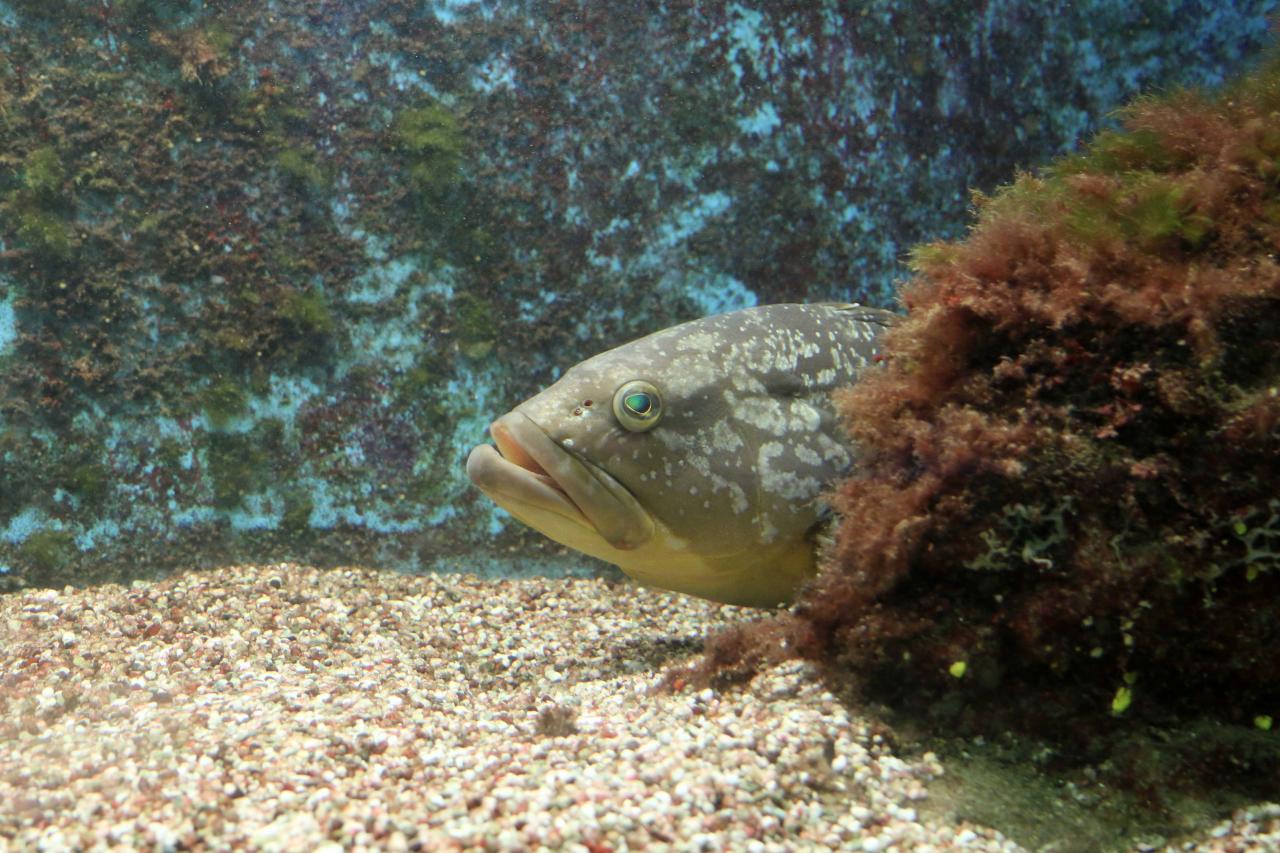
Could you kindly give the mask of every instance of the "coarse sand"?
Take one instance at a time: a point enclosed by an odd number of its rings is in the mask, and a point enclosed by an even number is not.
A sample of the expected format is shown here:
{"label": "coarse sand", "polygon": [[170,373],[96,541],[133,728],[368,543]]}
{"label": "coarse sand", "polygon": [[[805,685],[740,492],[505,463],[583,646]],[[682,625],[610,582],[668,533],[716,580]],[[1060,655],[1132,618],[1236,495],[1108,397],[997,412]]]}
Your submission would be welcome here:
{"label": "coarse sand", "polygon": [[[656,692],[663,670],[696,654],[707,631],[759,613],[598,580],[484,580],[462,575],[411,576],[361,569],[322,570],[284,564],[188,573],[128,587],[27,591],[0,598],[0,850],[583,850],[1020,850],[991,828],[924,818],[920,809],[942,767],[935,756],[896,757],[873,721],[845,708],[798,662],[781,665],[730,691]],[[1280,850],[1280,807],[1261,806],[1237,815],[1177,850]]]}

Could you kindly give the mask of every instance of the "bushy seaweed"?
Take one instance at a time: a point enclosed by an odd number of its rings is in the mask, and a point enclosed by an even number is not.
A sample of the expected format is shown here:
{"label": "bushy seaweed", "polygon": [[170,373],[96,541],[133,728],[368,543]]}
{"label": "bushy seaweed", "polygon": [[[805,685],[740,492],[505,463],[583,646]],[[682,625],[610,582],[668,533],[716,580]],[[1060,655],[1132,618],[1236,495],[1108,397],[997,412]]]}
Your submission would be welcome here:
{"label": "bushy seaweed", "polygon": [[1280,481],[1280,225],[1272,213],[1280,201],[1280,65],[1277,59],[1220,97],[1185,92],[1139,102],[1124,114],[1125,129],[1103,134],[1084,152],[977,201],[978,221],[967,240],[926,246],[913,253],[915,276],[900,293],[908,316],[886,336],[886,366],[837,398],[861,462],[832,498],[841,518],[826,567],[795,611],[768,631],[752,628],[713,643],[703,676],[765,659],[750,639],[772,648],[782,624],[790,647],[818,661],[839,685],[968,732],[1025,731],[1081,745],[1127,722],[1206,714],[1250,729],[1280,706],[1280,645],[1277,486]]}
{"label": "bushy seaweed", "polygon": [[1280,622],[1273,616],[1280,580],[1272,553],[1276,484],[1280,482],[1280,263],[1280,228],[1268,212],[1280,199],[1275,101],[1280,65],[1274,62],[1222,97],[1186,93],[1141,101],[1125,113],[1125,130],[1104,133],[1083,153],[978,201],[979,221],[966,242],[925,247],[913,256],[917,275],[901,293],[908,317],[887,336],[887,368],[842,395],[839,404],[863,461],[835,498],[842,520],[829,567],[799,607],[801,648],[878,697],[952,713],[965,728],[987,731],[1006,726],[1062,736],[1128,717],[1155,718],[1192,707],[1244,723],[1280,704]]}

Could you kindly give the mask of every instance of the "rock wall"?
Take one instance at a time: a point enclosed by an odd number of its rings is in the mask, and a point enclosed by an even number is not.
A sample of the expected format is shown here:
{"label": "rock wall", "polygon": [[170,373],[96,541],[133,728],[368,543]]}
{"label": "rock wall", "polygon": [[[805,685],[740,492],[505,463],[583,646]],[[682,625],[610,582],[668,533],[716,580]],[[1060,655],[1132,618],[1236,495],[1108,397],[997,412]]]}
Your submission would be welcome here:
{"label": "rock wall", "polygon": [[1074,145],[1132,93],[1156,85],[1216,85],[1266,38],[1267,2],[1043,3],[758,3],[682,0],[654,4],[349,0],[187,2],[11,0],[0,9],[0,586],[94,582],[242,559],[527,571],[591,570],[508,521],[467,487],[460,463],[489,420],[584,356],[680,319],[759,302],[840,298],[886,303],[908,246],[961,229],[970,187],[990,188]]}

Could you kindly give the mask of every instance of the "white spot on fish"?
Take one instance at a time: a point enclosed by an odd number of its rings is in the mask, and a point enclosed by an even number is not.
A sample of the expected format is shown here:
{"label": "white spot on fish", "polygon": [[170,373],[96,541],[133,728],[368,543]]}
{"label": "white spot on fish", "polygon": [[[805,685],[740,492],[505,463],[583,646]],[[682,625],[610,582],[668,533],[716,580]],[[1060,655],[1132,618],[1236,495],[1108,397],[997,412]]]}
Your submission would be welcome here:
{"label": "white spot on fish", "polygon": [[821,417],[819,412],[811,406],[801,401],[797,401],[792,407],[792,425],[794,429],[813,432],[821,427]]}
{"label": "white spot on fish", "polygon": [[821,483],[812,477],[802,476],[793,470],[796,466],[788,463],[786,447],[779,442],[767,442],[760,447],[757,457],[757,470],[761,479],[762,488],[767,492],[790,500],[800,500],[811,498],[821,487]]}
{"label": "white spot on fish", "polygon": [[751,397],[737,402],[735,414],[736,419],[752,427],[776,436],[786,435],[787,430],[787,421],[782,410],[782,404],[778,399],[769,397]]}
{"label": "white spot on fish", "polygon": [[821,465],[823,460],[821,456],[811,448],[802,444],[796,446],[793,450],[797,458],[802,462],[808,465],[817,467]]}
{"label": "white spot on fish", "polygon": [[731,453],[741,448],[743,443],[737,432],[734,431],[727,420],[722,419],[713,426],[711,432],[711,445],[715,450],[725,453]]}

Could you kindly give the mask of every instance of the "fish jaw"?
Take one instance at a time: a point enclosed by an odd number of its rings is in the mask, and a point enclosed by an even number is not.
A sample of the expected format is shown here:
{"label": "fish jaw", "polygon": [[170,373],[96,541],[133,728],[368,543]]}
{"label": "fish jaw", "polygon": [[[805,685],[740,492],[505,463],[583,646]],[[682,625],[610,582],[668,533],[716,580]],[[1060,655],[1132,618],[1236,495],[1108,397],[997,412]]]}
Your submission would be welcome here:
{"label": "fish jaw", "polygon": [[793,602],[798,589],[816,574],[813,545],[807,541],[782,542],[771,546],[753,548],[734,554],[720,556],[700,554],[660,525],[653,544],[629,553],[619,563],[619,567],[630,577],[644,586],[669,590],[725,604],[768,609],[787,607]]}
{"label": "fish jaw", "polygon": [[811,547],[800,543],[786,543],[720,556],[704,555],[652,517],[622,485],[604,472],[564,450],[525,414],[516,410],[489,426],[496,445],[479,445],[470,452],[466,465],[469,478],[484,494],[521,521],[559,543],[614,564],[641,584],[741,606],[770,608],[789,605],[796,588],[814,573]]}
{"label": "fish jaw", "polygon": [[497,446],[481,445],[471,451],[466,465],[469,478],[487,496],[518,519],[560,543],[612,562],[619,562],[618,553],[640,548],[653,537],[655,525],[652,517],[626,488],[604,471],[568,452],[523,412],[513,411],[495,421],[488,429]]}

